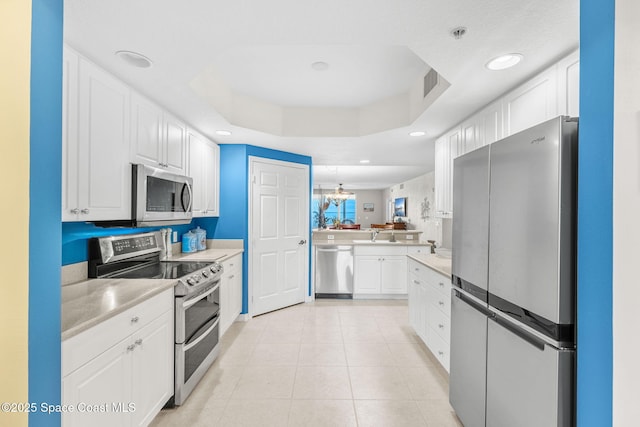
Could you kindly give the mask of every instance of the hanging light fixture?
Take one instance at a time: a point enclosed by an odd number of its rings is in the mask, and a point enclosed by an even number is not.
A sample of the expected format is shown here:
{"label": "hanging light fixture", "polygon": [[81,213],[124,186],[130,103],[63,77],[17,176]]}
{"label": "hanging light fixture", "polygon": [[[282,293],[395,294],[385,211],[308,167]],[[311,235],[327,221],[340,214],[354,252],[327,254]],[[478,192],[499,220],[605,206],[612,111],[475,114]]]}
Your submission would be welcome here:
{"label": "hanging light fixture", "polygon": [[334,192],[327,195],[327,200],[332,203],[337,207],[343,202],[355,194],[344,190],[342,186],[344,184],[340,183],[338,187],[336,188]]}

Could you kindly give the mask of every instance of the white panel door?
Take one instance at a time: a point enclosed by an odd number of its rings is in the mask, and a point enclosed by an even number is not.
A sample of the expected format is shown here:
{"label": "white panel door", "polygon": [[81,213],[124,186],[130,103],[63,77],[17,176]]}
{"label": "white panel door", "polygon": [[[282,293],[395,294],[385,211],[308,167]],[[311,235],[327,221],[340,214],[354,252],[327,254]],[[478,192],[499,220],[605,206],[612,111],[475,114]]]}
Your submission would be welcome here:
{"label": "white panel door", "polygon": [[308,287],[309,189],[309,167],[304,165],[250,157],[251,205],[250,225],[251,234],[250,271],[249,276],[251,297],[250,314],[257,315],[303,302]]}

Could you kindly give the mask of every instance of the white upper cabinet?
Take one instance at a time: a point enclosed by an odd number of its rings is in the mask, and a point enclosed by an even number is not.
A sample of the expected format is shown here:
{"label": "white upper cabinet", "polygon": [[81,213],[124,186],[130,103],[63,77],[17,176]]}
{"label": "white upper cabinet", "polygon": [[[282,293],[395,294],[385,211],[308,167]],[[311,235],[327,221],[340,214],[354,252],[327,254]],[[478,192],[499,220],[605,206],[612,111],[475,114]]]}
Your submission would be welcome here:
{"label": "white upper cabinet", "polygon": [[435,217],[452,218],[452,192],[453,162],[454,158],[560,115],[579,117],[579,52],[576,51],[506,95],[490,104],[461,124],[453,128],[435,141]]}
{"label": "white upper cabinet", "polygon": [[537,76],[505,96],[503,103],[504,107],[506,127],[506,132],[505,136],[509,136],[550,119],[558,115],[557,102],[557,78],[555,66]]}
{"label": "white upper cabinet", "polygon": [[62,221],[89,221],[127,219],[131,216],[129,152],[130,113],[129,108],[130,91],[128,87],[84,58],[80,57],[69,49],[65,49],[64,56],[63,134]]}
{"label": "white upper cabinet", "polygon": [[131,101],[132,119],[131,151],[133,163],[141,163],[160,168],[179,174],[186,174],[186,126],[179,120],[155,104],[138,94],[133,93]]}
{"label": "white upper cabinet", "polygon": [[452,196],[453,160],[463,148],[463,131],[462,127],[456,127],[447,134],[437,140],[435,144],[435,216],[441,218],[452,218]]}
{"label": "white upper cabinet", "polygon": [[187,137],[189,148],[189,166],[188,173],[193,179],[193,186],[194,190],[193,199],[193,217],[210,217],[219,215],[219,146],[190,129],[187,132]]}
{"label": "white upper cabinet", "polygon": [[580,80],[579,69],[579,52],[575,52],[565,58],[557,64],[558,70],[558,114],[574,117],[579,117],[579,84]]}
{"label": "white upper cabinet", "polygon": [[503,118],[502,103],[500,100],[488,106],[477,115],[478,131],[478,147],[490,144],[498,140],[503,138],[504,133],[503,128]]}

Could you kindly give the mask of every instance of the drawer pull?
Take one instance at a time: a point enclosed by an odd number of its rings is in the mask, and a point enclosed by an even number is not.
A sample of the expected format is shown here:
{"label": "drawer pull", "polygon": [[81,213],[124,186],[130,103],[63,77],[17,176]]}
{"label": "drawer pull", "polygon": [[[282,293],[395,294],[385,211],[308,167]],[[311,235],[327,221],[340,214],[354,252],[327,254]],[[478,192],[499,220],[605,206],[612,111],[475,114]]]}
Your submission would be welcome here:
{"label": "drawer pull", "polygon": [[438,324],[438,326],[440,329],[444,329],[444,325],[442,324]]}
{"label": "drawer pull", "polygon": [[236,275],[232,275],[228,277],[229,280],[234,278],[235,276]]}
{"label": "drawer pull", "polygon": [[444,306],[445,305],[443,301],[439,301],[439,305],[442,306]]}
{"label": "drawer pull", "polygon": [[444,352],[442,351],[438,351],[438,353],[440,356],[444,356]]}
{"label": "drawer pull", "polygon": [[421,270],[418,268],[414,268],[414,271],[418,272]]}
{"label": "drawer pull", "polygon": [[439,286],[443,288],[444,288],[444,283],[443,282],[439,282]]}
{"label": "drawer pull", "polygon": [[135,349],[135,344],[130,344],[132,345],[127,346],[127,352],[132,351]]}
{"label": "drawer pull", "polygon": [[142,345],[143,340],[140,338],[136,340],[135,343],[135,344],[139,346],[140,345]]}
{"label": "drawer pull", "polygon": [[133,316],[135,317],[131,318],[131,323],[137,323],[139,321],[139,317],[137,316]]}
{"label": "drawer pull", "polygon": [[413,280],[413,283],[419,285],[420,285],[420,282],[416,280]]}

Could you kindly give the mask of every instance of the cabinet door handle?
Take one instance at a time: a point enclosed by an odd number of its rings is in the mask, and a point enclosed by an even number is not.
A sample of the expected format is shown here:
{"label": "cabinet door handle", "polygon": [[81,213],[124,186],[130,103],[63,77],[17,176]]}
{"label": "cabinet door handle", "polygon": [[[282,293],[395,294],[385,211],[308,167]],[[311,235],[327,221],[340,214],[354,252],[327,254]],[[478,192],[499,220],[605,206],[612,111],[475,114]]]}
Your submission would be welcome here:
{"label": "cabinet door handle", "polygon": [[442,306],[444,306],[445,305],[443,301],[439,301],[439,305]]}
{"label": "cabinet door handle", "polygon": [[414,268],[414,271],[418,272],[421,270],[418,268]]}
{"label": "cabinet door handle", "polygon": [[131,318],[131,323],[137,323],[139,321],[139,317],[137,316],[133,316],[135,317]]}
{"label": "cabinet door handle", "polygon": [[80,213],[83,214],[89,214],[89,212],[90,212],[88,208],[85,208],[81,210]]}
{"label": "cabinet door handle", "polygon": [[228,279],[232,279],[236,276],[234,275],[232,275],[228,277]]}
{"label": "cabinet door handle", "polygon": [[438,351],[438,353],[440,356],[444,356],[444,352],[442,351]]}
{"label": "cabinet door handle", "polygon": [[444,288],[444,283],[443,282],[439,282],[439,286],[443,288]]}
{"label": "cabinet door handle", "polygon": [[143,340],[140,338],[135,341],[135,345],[139,345],[138,346],[142,345]]}
{"label": "cabinet door handle", "polygon": [[132,344],[127,347],[127,352],[132,351],[135,349],[135,344]]}
{"label": "cabinet door handle", "polygon": [[438,324],[438,326],[440,329],[444,329],[444,325],[442,324]]}
{"label": "cabinet door handle", "polygon": [[413,280],[413,283],[417,285],[420,285],[420,282],[416,280]]}
{"label": "cabinet door handle", "polygon": [[77,208],[73,208],[75,209],[72,209],[71,208],[70,213],[75,214],[77,214],[81,211]]}

